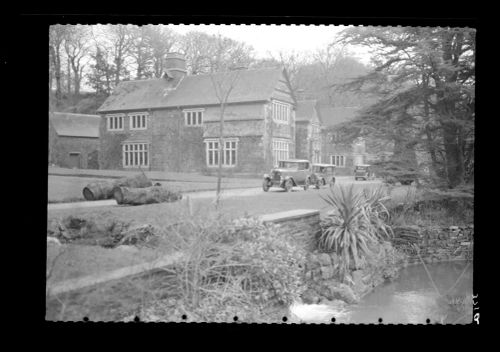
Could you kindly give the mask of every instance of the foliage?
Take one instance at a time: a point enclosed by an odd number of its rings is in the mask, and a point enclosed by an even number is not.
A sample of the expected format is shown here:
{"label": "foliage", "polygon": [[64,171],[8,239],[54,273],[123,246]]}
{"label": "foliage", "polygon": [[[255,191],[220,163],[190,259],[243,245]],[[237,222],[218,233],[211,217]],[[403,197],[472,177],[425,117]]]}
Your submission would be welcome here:
{"label": "foliage", "polygon": [[474,188],[470,186],[465,186],[452,189],[436,189],[425,186],[418,188],[409,186],[403,199],[397,202],[391,201],[386,205],[391,215],[390,220],[391,225],[435,225],[450,226],[473,223],[474,217]]}
{"label": "foliage", "polygon": [[352,123],[350,127],[356,129],[358,134],[367,134],[396,141],[413,149],[425,152],[430,161],[431,171],[435,176],[446,180],[450,186],[454,187],[473,177],[473,158],[475,103],[475,30],[466,28],[401,27],[401,28],[368,27],[349,29],[343,32],[340,42],[352,45],[364,45],[374,49],[373,70],[367,74],[357,78],[338,88],[368,93],[376,97],[377,101],[362,112],[357,120]]}
{"label": "foliage", "polygon": [[382,178],[386,183],[393,184],[399,182],[402,184],[407,184],[411,183],[415,181],[417,182],[425,177],[417,168],[410,164],[403,161],[392,160],[388,161],[380,161],[371,163],[372,169],[376,176]]}
{"label": "foliage", "polygon": [[[214,313],[206,312],[207,302],[212,302],[208,306],[224,307],[226,305],[259,309],[277,304],[289,304],[302,293],[302,269],[305,258],[304,253],[278,234],[278,226],[265,224],[258,220],[250,218],[231,221],[219,217],[213,220],[201,223],[195,221],[189,222],[183,232],[191,234],[180,248],[186,259],[184,263],[175,268],[175,276],[184,303],[191,311],[210,315]],[[204,316],[210,320],[213,316]]]}
{"label": "foliage", "polygon": [[352,184],[348,187],[340,186],[338,194],[332,191],[323,199],[334,209],[321,224],[322,230],[318,240],[318,247],[327,252],[335,252],[340,256],[342,265],[340,269],[340,275],[346,277],[353,261],[356,268],[373,252],[369,249],[369,245],[378,241],[392,236],[392,229],[386,223],[389,215],[383,203],[386,199],[381,188],[375,190],[355,193]]}

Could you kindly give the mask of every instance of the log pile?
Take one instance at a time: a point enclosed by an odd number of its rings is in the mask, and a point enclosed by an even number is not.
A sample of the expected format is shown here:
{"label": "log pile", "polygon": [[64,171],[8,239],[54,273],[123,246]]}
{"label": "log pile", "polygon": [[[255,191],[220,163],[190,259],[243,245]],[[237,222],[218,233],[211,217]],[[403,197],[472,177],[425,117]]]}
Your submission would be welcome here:
{"label": "log pile", "polygon": [[155,185],[155,186],[144,188],[134,188],[119,186],[115,187],[113,191],[113,195],[118,204],[139,205],[167,202],[173,202],[182,199],[181,192],[171,191]]}
{"label": "log pile", "polygon": [[[144,173],[137,175],[133,177],[122,178],[117,180],[111,181],[101,181],[93,182],[87,185],[83,190],[83,195],[86,200],[89,201],[104,199],[109,199],[113,198],[114,194],[114,189],[117,187],[144,188],[153,186],[152,181],[146,177]],[[159,185],[158,183],[155,185]]]}

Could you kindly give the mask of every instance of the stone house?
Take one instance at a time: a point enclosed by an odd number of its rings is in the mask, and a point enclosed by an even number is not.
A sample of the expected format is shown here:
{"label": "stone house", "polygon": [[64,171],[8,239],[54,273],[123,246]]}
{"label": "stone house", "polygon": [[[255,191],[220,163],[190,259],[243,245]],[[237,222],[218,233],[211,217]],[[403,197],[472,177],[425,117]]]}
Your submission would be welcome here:
{"label": "stone house", "polygon": [[322,163],[322,141],[321,132],[322,124],[316,108],[317,102],[316,100],[305,100],[297,102],[296,121],[296,157],[299,159],[307,159],[314,163]]}
{"label": "stone house", "polygon": [[[170,52],[165,59],[165,73],[163,78],[121,82],[112,94],[97,111],[101,117],[100,129],[101,141],[100,167],[104,169],[120,169],[139,168],[180,172],[199,171],[211,174],[217,170],[220,157],[226,174],[237,173],[258,174],[267,171],[280,159],[295,157],[295,116],[296,104],[285,69],[244,69],[211,75],[187,75],[185,58],[179,54]],[[237,77],[228,98],[224,116],[224,139],[222,155],[219,155],[220,102],[214,88],[218,82],[227,87],[234,77]]]}
{"label": "stone house", "polygon": [[337,166],[336,171],[337,175],[352,175],[354,170],[355,165],[364,164],[368,161],[367,156],[365,140],[360,138],[351,143],[341,143],[340,132],[335,130],[335,127],[354,118],[359,108],[355,107],[334,107],[317,105],[316,107],[321,119],[323,128],[322,131],[322,162],[332,164]]}
{"label": "stone house", "polygon": [[100,143],[99,136],[100,116],[96,115],[80,114],[57,112],[53,112],[49,114],[49,164],[70,168],[83,168],[96,169],[99,167],[98,160]]}

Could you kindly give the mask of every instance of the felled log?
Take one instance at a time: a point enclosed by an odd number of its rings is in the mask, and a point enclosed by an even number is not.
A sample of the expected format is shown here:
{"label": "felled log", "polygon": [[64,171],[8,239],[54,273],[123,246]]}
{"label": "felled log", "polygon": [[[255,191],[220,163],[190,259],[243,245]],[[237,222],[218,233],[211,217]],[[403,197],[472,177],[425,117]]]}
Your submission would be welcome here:
{"label": "felled log", "polygon": [[182,196],[180,192],[172,191],[163,188],[159,186],[155,186],[144,188],[132,188],[119,186],[114,188],[113,193],[118,204],[139,205],[167,202],[173,202],[182,199]]}
{"label": "felled log", "polygon": [[107,199],[113,198],[113,191],[115,187],[124,187],[139,188],[150,187],[153,185],[152,181],[147,178],[144,174],[138,174],[138,175],[131,177],[122,178],[117,180],[109,181],[100,181],[89,183],[83,190],[83,195],[86,200],[90,201],[94,200]]}

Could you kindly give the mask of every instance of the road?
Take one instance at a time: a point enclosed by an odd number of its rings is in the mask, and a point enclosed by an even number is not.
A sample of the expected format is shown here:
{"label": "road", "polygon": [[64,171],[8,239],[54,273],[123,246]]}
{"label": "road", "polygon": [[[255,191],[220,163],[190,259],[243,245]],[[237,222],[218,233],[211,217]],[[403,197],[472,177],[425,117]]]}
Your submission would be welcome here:
{"label": "road", "polygon": [[[114,198],[109,200],[82,202],[62,203],[48,204],[48,210],[72,209],[108,206],[118,206]],[[253,197],[260,198],[259,196],[268,197],[261,187],[254,187],[250,188],[244,188],[224,189],[221,195],[221,199],[226,199],[245,197]],[[345,176],[336,177],[336,186],[341,185],[348,185],[352,184],[356,187],[374,187],[382,185],[381,180],[355,181],[353,177]],[[297,193],[302,195],[297,197],[310,197],[313,193],[317,195],[318,193],[322,194],[327,192],[328,187],[322,187],[319,193],[313,186],[308,191],[304,191],[302,187],[294,187],[292,190],[293,196],[290,195],[290,200],[296,198]],[[197,192],[188,192],[184,193],[183,202],[188,198],[194,200],[215,198],[216,192],[214,191],[199,191]],[[271,188],[267,194],[280,193],[286,193],[282,188]],[[280,199],[282,196],[278,196]]]}

